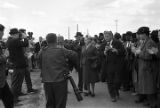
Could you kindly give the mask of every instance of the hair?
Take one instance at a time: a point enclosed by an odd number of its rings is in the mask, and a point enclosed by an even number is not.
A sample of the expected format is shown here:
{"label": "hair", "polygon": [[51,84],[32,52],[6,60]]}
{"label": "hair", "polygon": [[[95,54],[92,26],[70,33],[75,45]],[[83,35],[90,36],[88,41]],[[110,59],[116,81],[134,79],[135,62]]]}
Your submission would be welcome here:
{"label": "hair", "polygon": [[57,39],[58,44],[62,45],[63,43],[64,45],[64,37],[62,36],[58,36]]}
{"label": "hair", "polygon": [[5,27],[1,24],[0,25],[0,31],[4,31]]}
{"label": "hair", "polygon": [[126,37],[126,33],[125,33],[123,34],[122,35],[122,39],[125,43],[127,41]]}
{"label": "hair", "polygon": [[121,39],[121,37],[120,33],[115,33],[114,36],[115,39]]}
{"label": "hair", "polygon": [[104,34],[103,33],[99,33],[99,36],[103,36],[104,38]]}
{"label": "hair", "polygon": [[112,31],[104,31],[104,34],[108,34],[113,37],[113,35]]}
{"label": "hair", "polygon": [[48,44],[52,43],[53,44],[57,43],[57,37],[55,33],[49,33],[48,35],[47,33],[46,40]]}
{"label": "hair", "polygon": [[158,30],[153,30],[151,33],[151,38],[154,42],[158,43],[159,42],[158,35]]}

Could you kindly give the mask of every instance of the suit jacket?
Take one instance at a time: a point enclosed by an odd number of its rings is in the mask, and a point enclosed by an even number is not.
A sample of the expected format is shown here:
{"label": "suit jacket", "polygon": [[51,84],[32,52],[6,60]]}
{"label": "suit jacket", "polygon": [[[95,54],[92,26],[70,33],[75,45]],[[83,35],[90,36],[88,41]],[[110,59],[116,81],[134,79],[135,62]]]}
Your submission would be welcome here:
{"label": "suit jacket", "polygon": [[103,82],[106,78],[110,78],[110,75],[114,73],[116,73],[116,75],[115,80],[119,81],[121,77],[121,73],[123,69],[124,63],[123,59],[124,61],[125,51],[123,44],[118,40],[113,40],[112,43],[112,47],[116,49],[117,49],[118,52],[113,52],[110,50],[107,51],[106,60],[105,58],[105,63],[103,65],[105,66],[103,66],[104,68],[102,74],[102,80]]}
{"label": "suit jacket", "polygon": [[27,39],[23,39],[25,40],[23,41],[19,39],[9,38],[7,42],[7,46],[9,51],[9,57],[10,61],[14,64],[15,67],[19,68],[23,68],[27,66],[26,59],[24,53],[24,48],[27,47],[28,47],[28,40]]}

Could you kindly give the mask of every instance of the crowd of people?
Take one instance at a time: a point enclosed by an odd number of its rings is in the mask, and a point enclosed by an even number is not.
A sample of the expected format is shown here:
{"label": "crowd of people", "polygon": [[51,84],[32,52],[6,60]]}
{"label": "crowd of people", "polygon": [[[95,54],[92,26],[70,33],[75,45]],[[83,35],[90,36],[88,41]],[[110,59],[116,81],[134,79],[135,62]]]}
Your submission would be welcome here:
{"label": "crowd of people", "polygon": [[[0,97],[4,104],[5,108],[12,108],[19,103],[19,96],[26,95],[26,93],[23,93],[21,89],[22,87],[24,78],[27,86],[27,93],[35,93],[39,90],[33,88],[30,73],[33,69],[37,68],[41,68],[41,73],[42,81],[44,84],[44,88],[46,99],[46,108],[66,108],[67,96],[67,81],[64,77],[64,73],[72,71],[75,69],[78,73],[78,85],[79,92],[84,94],[84,96],[96,97],[95,87],[97,82],[107,82],[108,90],[112,102],[118,102],[120,95],[120,90],[133,92],[137,97],[134,103],[143,103],[143,105],[152,108],[160,108],[160,67],[160,30],[156,30],[150,31],[149,27],[140,27],[135,34],[130,31],[123,34],[117,33],[113,34],[112,31],[105,31],[96,35],[92,37],[88,35],[84,36],[81,32],[77,32],[75,36],[75,40],[65,40],[63,36],[58,36],[54,33],[47,34],[46,39],[39,37],[39,41],[35,44],[32,31],[27,34],[25,29],[12,28],[9,33],[10,35],[7,40],[8,41],[3,42],[3,36],[5,28],[1,23],[0,26],[0,93]],[[9,73],[11,76],[11,86],[7,83],[6,78]]]}

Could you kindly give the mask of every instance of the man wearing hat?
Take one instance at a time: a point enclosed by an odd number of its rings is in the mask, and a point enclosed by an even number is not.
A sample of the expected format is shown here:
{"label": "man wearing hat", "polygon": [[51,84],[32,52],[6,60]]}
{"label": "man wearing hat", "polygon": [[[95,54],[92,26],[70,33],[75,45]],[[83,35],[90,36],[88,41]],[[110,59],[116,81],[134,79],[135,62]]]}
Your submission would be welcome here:
{"label": "man wearing hat", "polygon": [[138,94],[138,98],[135,102],[137,103],[142,102],[144,102],[146,96],[147,100],[147,101],[143,104],[152,107],[153,107],[155,102],[154,95],[156,92],[156,83],[155,72],[153,68],[154,62],[153,57],[158,51],[157,47],[154,41],[149,37],[150,33],[149,27],[140,27],[137,32],[138,37],[139,35],[139,40],[140,44],[139,46],[134,52],[138,57],[138,91],[137,91],[139,95]]}
{"label": "man wearing hat", "polygon": [[[79,63],[80,65],[81,57],[82,46],[84,46],[84,41],[83,34],[81,32],[77,32],[75,36],[76,40],[75,39],[74,52],[75,50],[78,54],[79,59],[78,57],[79,60]],[[83,74],[82,70],[82,66],[81,65],[78,71],[78,76],[79,80],[78,83],[78,87],[80,91],[83,91],[83,82],[82,75],[83,77],[82,72]]]}
{"label": "man wearing hat", "polygon": [[28,46],[28,43],[27,36],[22,34],[20,38],[19,31],[17,28],[12,28],[14,29],[11,29],[9,33],[10,35],[9,39],[7,41],[7,45],[9,52],[9,61],[13,63],[14,67],[13,72],[11,76],[11,87],[13,92],[14,98],[14,102],[17,103],[18,101],[18,97],[21,92],[21,89],[24,78],[24,73],[26,70],[27,65],[26,60],[24,53],[24,48]]}

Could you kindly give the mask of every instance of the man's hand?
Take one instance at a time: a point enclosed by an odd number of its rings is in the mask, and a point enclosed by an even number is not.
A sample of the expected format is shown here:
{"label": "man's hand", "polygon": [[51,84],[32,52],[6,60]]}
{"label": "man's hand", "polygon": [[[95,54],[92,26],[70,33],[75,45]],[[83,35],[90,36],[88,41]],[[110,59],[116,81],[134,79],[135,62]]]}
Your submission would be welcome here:
{"label": "man's hand", "polygon": [[147,49],[148,53],[151,54],[157,54],[158,52],[158,48],[152,47],[151,49]]}
{"label": "man's hand", "polygon": [[111,51],[114,52],[118,53],[118,50],[114,48],[112,48]]}

